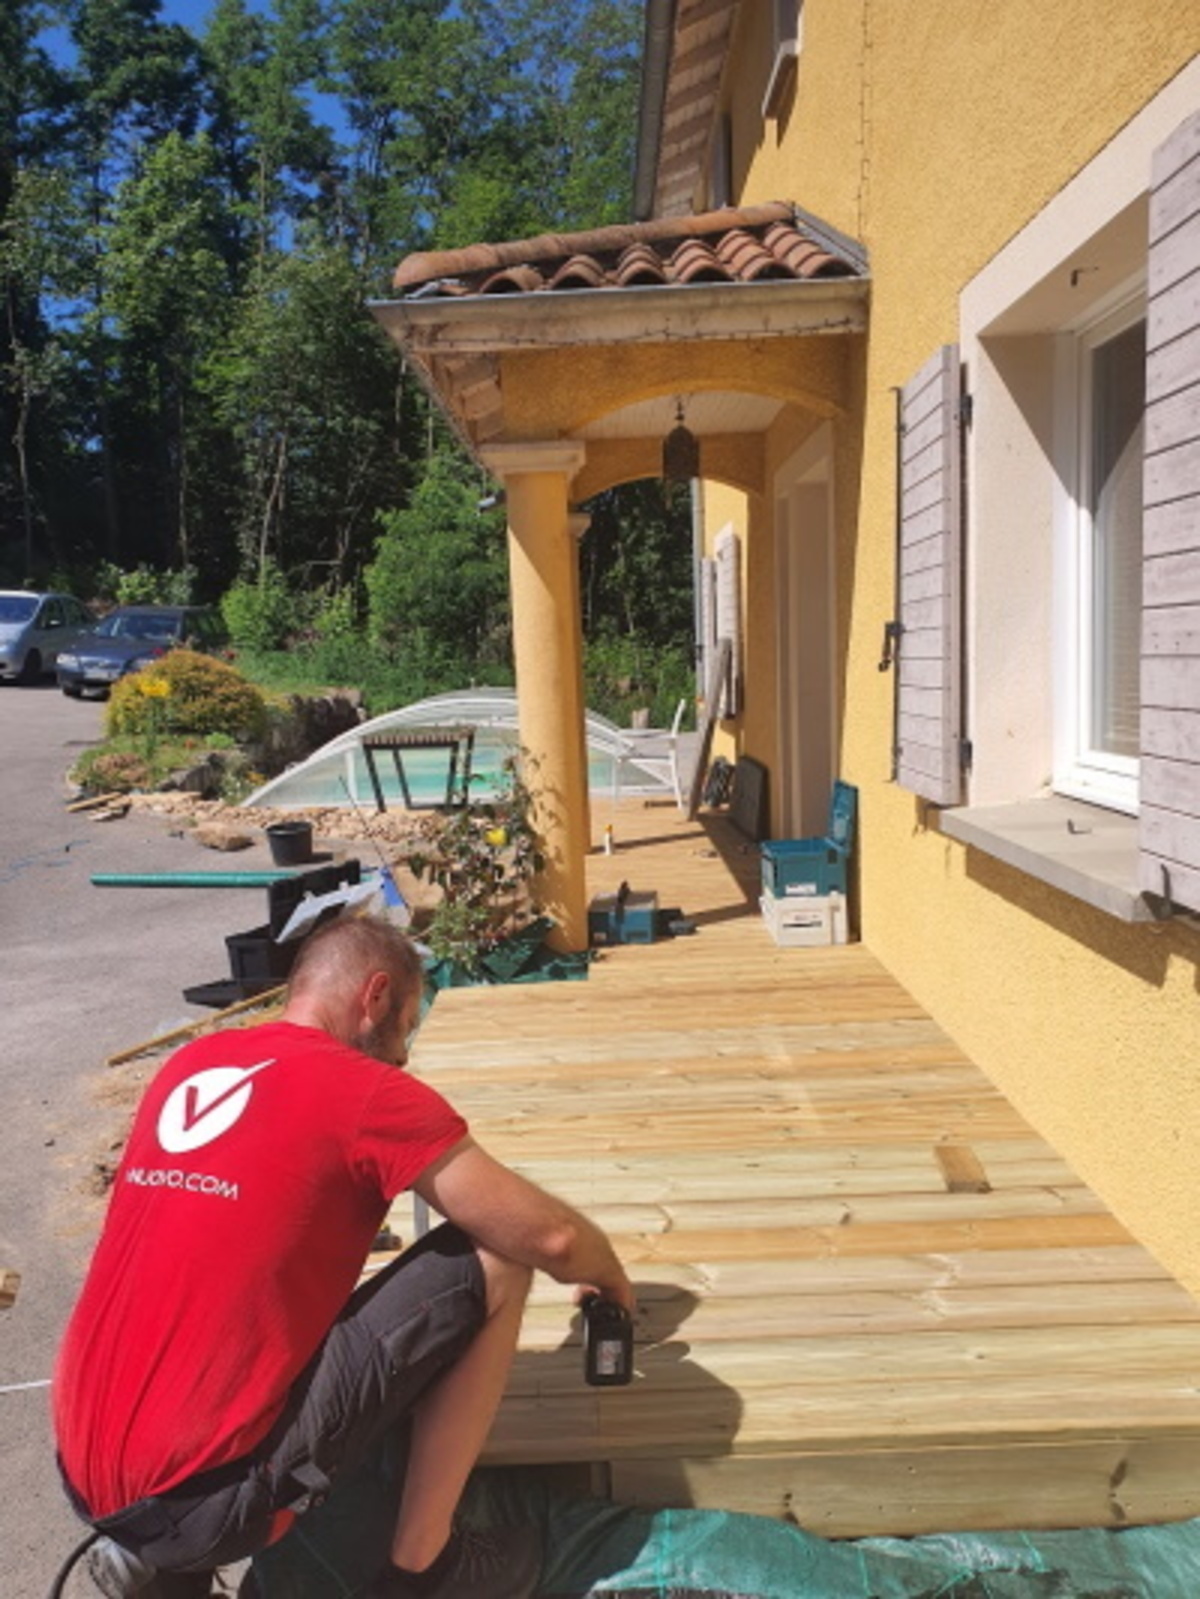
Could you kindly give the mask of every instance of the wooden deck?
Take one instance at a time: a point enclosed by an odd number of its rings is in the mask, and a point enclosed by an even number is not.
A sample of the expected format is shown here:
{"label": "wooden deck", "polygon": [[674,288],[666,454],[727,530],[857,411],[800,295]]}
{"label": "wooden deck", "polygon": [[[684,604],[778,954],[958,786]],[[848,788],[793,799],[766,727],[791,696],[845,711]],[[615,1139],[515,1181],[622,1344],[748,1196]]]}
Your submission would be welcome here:
{"label": "wooden deck", "polygon": [[[671,807],[625,802],[615,816],[616,855],[593,855],[594,890],[654,888],[701,923],[695,937],[606,952],[586,981],[443,994],[421,1034],[414,1067],[462,1107],[480,1141],[499,1157],[584,1209],[609,1230],[639,1290],[638,1377],[629,1389],[585,1388],[570,1291],[538,1279],[513,1379],[486,1456],[492,1463],[591,1463],[592,1481],[623,1502],[732,1508],[786,1516],[826,1535],[1153,1522],[1200,1513],[1200,1311],[863,947],[776,950],[756,913],[758,854],[719,823],[685,826]],[[393,1224],[411,1237],[411,1219],[399,1207]]]}

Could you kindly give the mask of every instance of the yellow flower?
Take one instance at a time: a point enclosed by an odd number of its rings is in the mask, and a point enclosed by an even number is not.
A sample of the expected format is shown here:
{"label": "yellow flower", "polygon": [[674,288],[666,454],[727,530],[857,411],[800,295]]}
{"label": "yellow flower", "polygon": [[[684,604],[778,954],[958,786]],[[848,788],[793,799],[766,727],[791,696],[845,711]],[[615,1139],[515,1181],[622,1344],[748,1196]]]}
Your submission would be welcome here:
{"label": "yellow flower", "polygon": [[140,675],[134,679],[141,693],[147,697],[156,698],[167,697],[170,693],[170,685],[165,679]]}
{"label": "yellow flower", "polygon": [[506,828],[498,826],[487,831],[485,835],[486,842],[496,848],[504,848],[508,842],[508,833]]}

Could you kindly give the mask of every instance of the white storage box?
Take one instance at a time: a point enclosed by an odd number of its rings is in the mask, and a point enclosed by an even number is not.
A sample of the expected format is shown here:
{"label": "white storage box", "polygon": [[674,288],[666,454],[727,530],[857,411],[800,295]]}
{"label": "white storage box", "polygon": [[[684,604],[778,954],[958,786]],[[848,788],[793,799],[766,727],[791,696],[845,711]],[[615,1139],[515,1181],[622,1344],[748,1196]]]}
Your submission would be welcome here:
{"label": "white storage box", "polygon": [[845,896],[839,893],[824,896],[778,897],[764,892],[760,898],[760,906],[765,922],[776,944],[782,947],[805,947],[846,943],[848,938]]}

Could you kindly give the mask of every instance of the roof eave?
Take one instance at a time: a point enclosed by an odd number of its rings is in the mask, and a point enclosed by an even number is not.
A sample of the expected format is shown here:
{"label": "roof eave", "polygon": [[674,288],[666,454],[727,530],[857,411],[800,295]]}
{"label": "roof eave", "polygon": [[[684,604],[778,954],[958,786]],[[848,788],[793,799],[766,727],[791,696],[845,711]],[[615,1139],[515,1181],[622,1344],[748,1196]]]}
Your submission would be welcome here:
{"label": "roof eave", "polygon": [[368,309],[393,340],[411,354],[487,354],[528,349],[573,348],[592,345],[765,338],[857,333],[866,331],[869,279],[857,275],[814,279],[670,285],[371,301]]}
{"label": "roof eave", "polygon": [[675,25],[676,0],[647,0],[633,188],[633,218],[638,221],[646,220],[654,214],[665,104]]}

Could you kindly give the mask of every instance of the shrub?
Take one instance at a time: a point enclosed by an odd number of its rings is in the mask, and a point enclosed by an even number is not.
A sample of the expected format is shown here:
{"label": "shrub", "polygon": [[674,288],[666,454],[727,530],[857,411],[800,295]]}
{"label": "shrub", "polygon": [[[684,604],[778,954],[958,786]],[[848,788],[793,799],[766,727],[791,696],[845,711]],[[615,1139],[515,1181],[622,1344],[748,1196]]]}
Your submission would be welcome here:
{"label": "shrub", "polygon": [[589,707],[627,726],[632,711],[640,706],[650,708],[652,726],[670,726],[679,698],[691,699],[695,691],[695,675],[690,653],[680,647],[647,645],[629,637],[603,634],[586,642],[584,667],[586,699]]}
{"label": "shrub", "polygon": [[130,570],[122,569],[114,563],[105,561],[97,567],[94,581],[98,596],[123,605],[148,604],[188,604],[192,602],[196,581],[196,570],[189,566],[177,570],[159,571],[143,563]]}
{"label": "shrub", "polygon": [[149,764],[143,756],[131,750],[101,750],[87,752],[74,767],[72,773],[72,778],[91,793],[124,793],[139,789],[147,789],[151,784],[151,772]]}
{"label": "shrub", "polygon": [[240,648],[268,651],[282,647],[296,629],[299,619],[297,598],[291,592],[284,574],[274,563],[267,562],[257,580],[240,580],[232,585],[220,602],[221,613],[232,642]]}
{"label": "shrub", "polygon": [[[124,792],[156,789],[172,774],[195,766],[211,756],[211,752],[230,742],[219,735],[202,737],[194,735],[151,739],[135,735],[119,735],[100,746],[85,751],[71,769],[70,778],[89,793]],[[238,764],[235,755],[226,755],[222,763]]]}
{"label": "shrub", "polygon": [[346,639],[354,639],[359,636],[356,597],[352,587],[346,587],[325,598],[316,614],[313,625],[316,638],[323,644]]}
{"label": "shrub", "polygon": [[418,880],[426,879],[438,885],[444,894],[423,936],[436,957],[457,963],[473,976],[478,974],[482,957],[501,940],[527,923],[535,909],[531,901],[532,881],[545,864],[531,812],[531,796],[514,761],[505,762],[503,781],[491,800],[478,800],[427,823],[423,842],[405,857],[405,863]]}
{"label": "shrub", "polygon": [[107,730],[110,735],[125,733],[154,737],[159,734],[226,734],[241,740],[259,735],[266,719],[263,693],[231,665],[209,656],[185,649],[176,649],[115,685],[107,709]]}

